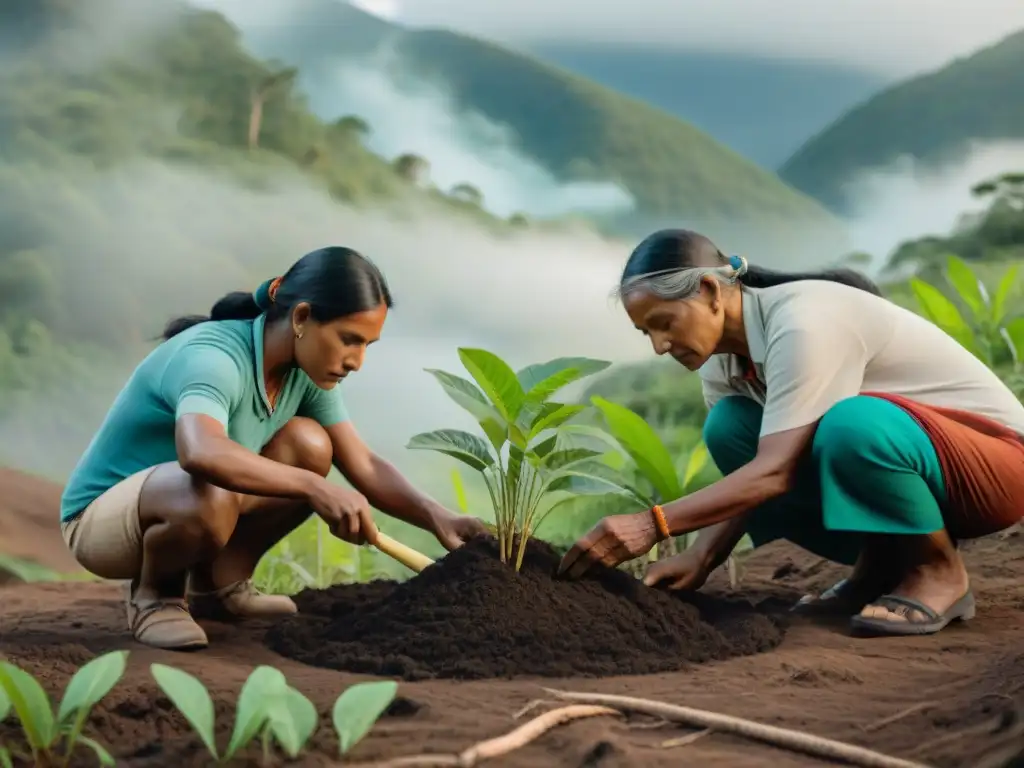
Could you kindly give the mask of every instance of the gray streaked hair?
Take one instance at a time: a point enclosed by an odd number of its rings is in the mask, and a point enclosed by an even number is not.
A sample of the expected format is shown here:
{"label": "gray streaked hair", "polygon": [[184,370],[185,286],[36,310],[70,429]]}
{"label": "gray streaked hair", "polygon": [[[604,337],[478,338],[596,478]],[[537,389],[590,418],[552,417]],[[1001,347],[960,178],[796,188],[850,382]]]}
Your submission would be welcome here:
{"label": "gray streaked hair", "polygon": [[704,277],[711,276],[720,282],[729,285],[733,285],[739,282],[739,278],[749,270],[747,260],[741,256],[733,256],[725,263],[718,266],[706,267],[689,267],[666,269],[628,278],[613,292],[616,298],[623,299],[629,294],[640,290],[647,291],[664,300],[683,300],[691,298],[699,292],[701,283]]}

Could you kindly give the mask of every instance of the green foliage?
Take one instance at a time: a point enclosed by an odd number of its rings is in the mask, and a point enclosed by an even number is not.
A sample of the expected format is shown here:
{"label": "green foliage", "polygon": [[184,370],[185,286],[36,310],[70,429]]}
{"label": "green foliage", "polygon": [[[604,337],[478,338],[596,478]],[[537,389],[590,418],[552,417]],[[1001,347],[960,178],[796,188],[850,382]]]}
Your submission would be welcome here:
{"label": "green foliage", "polygon": [[949,64],[937,71],[912,78],[888,89],[850,111],[804,145],[780,169],[781,178],[836,210],[844,210],[849,203],[842,187],[859,171],[887,166],[902,156],[937,162],[953,157],[972,141],[1007,140],[1024,137],[1024,104],[1018,96],[1024,88],[1024,32],[1018,32],[997,44]]}
{"label": "green foliage", "polygon": [[[82,733],[92,708],[111,691],[124,674],[128,651],[114,651],[94,659],[79,669],[69,682],[56,714],[44,689],[30,674],[8,662],[0,662],[0,722],[13,711],[17,716],[33,761],[36,765],[69,764],[78,745],[90,748],[102,765],[112,766],[116,763],[103,746]],[[0,747],[0,764],[10,764],[10,756],[19,754]]]}
{"label": "green foliage", "polygon": [[[317,728],[320,716],[311,701],[288,683],[284,675],[278,669],[262,665],[253,670],[243,685],[237,702],[235,722],[228,746],[222,755],[218,753],[215,738],[215,721],[213,701],[204,685],[189,673],[161,664],[152,664],[151,671],[156,682],[197,733],[213,758],[222,763],[231,759],[256,739],[260,743],[265,765],[269,760],[275,743],[292,759],[298,756]],[[332,716],[343,754],[368,733],[393,699],[398,687],[393,681],[356,684],[341,694],[333,707]]]}
{"label": "green foliage", "polygon": [[1010,362],[1018,365],[1024,361],[1024,318],[1011,316],[1008,305],[1018,289],[1019,265],[1011,265],[1002,276],[994,291],[989,291],[966,262],[954,255],[949,255],[946,262],[945,277],[954,298],[949,298],[936,286],[919,278],[911,278],[910,285],[923,315],[946,332],[990,367],[995,367]]}
{"label": "green foliage", "polygon": [[[545,363],[531,365],[517,372],[495,354],[481,349],[459,348],[460,359],[474,381],[440,370],[429,370],[449,396],[473,416],[485,437],[455,429],[443,429],[414,436],[407,445],[410,449],[435,451],[457,459],[482,474],[492,503],[503,563],[515,560],[517,570],[521,565],[527,539],[541,520],[540,510],[554,492],[560,490],[560,480],[574,463],[593,455],[593,451],[563,446],[560,442],[568,421],[580,414],[584,406],[551,401],[551,396],[566,386],[605,369],[610,363],[578,357],[558,358]],[[514,542],[519,539],[518,555],[513,553]]]}

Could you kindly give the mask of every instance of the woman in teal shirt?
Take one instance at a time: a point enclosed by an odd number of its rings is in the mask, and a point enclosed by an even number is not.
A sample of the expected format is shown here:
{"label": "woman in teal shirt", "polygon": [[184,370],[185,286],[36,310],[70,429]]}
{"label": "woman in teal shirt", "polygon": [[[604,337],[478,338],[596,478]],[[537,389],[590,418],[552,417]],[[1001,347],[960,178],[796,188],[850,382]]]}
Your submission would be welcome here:
{"label": "woman in teal shirt", "polygon": [[[273,617],[295,613],[297,607],[289,597],[260,594],[250,580],[259,559],[315,511],[338,537],[358,545],[377,540],[370,505],[432,532],[449,551],[484,529],[478,520],[451,512],[413,488],[393,466],[367,448],[349,419],[338,384],[362,366],[366,348],[379,339],[392,299],[383,275],[368,259],[348,248],[328,247],[305,255],[281,277],[264,283],[253,293],[230,293],[215,304],[209,317],[191,315],[169,323],[162,343],[136,368],[71,476],[63,494],[61,516],[64,540],[83,567],[99,577],[128,581],[128,626],[137,640],[160,649],[205,648],[208,638],[192,617],[187,597],[238,618]],[[325,479],[334,464],[358,490],[348,490]]]}

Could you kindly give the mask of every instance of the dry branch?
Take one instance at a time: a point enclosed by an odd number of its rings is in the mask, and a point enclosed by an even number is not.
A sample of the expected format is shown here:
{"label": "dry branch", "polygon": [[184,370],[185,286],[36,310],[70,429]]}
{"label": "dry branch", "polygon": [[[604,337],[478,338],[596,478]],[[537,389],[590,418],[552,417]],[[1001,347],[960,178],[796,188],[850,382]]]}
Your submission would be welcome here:
{"label": "dry branch", "polygon": [[697,727],[742,736],[778,747],[825,759],[842,761],[865,768],[929,768],[924,764],[894,757],[868,749],[796,731],[763,724],[736,717],[644,699],[622,696],[544,689],[559,699],[612,707],[622,710],[656,716]]}
{"label": "dry branch", "polygon": [[443,766],[457,766],[461,768],[471,768],[484,760],[502,756],[525,746],[553,728],[574,720],[590,717],[608,715],[621,716],[621,712],[617,709],[604,706],[577,704],[549,711],[534,718],[505,735],[475,744],[458,755],[417,755],[398,758],[375,764],[376,768],[439,768]]}

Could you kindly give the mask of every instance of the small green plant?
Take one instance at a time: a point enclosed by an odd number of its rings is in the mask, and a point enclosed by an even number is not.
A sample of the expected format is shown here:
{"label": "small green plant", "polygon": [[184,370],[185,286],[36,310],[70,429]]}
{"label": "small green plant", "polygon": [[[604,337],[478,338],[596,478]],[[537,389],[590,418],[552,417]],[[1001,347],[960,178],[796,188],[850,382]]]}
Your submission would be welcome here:
{"label": "small green plant", "polygon": [[[270,763],[275,742],[291,758],[297,757],[317,728],[319,716],[315,706],[305,695],[289,685],[285,677],[279,670],[263,665],[253,670],[242,687],[237,703],[234,727],[227,747],[223,754],[219,754],[215,740],[215,720],[213,700],[204,685],[196,678],[181,670],[161,664],[152,664],[151,672],[158,685],[197,733],[213,758],[222,763],[231,759],[254,740],[259,739],[264,765]],[[343,753],[365,735],[394,698],[398,686],[390,681],[360,684],[345,691],[336,702],[333,711],[333,718]]]}
{"label": "small green plant", "polygon": [[1024,317],[1012,317],[1009,312],[1009,302],[1018,286],[1019,265],[1011,265],[1003,275],[994,293],[990,292],[967,263],[951,254],[947,259],[944,275],[961,308],[937,287],[919,278],[912,278],[910,284],[923,315],[946,332],[990,367],[995,367],[1009,356],[1017,369],[1024,363]]}
{"label": "small green plant", "polygon": [[[591,456],[593,452],[582,449],[559,449],[558,434],[561,427],[584,410],[586,406],[552,401],[552,396],[566,386],[605,369],[609,362],[579,357],[560,358],[526,367],[517,373],[497,355],[481,349],[461,348],[459,354],[461,361],[476,383],[444,371],[428,369],[452,399],[470,413],[481,427],[486,439],[462,430],[446,429],[416,435],[408,443],[410,449],[433,450],[455,458],[482,474],[491,499],[502,561],[520,568],[528,538],[539,522],[538,515],[552,491],[556,490],[561,471],[572,463]],[[513,551],[518,538],[518,554]]]}
{"label": "small green plant", "polygon": [[[124,674],[128,651],[115,651],[94,659],[79,669],[69,682],[56,714],[44,689],[33,676],[9,662],[0,662],[0,722],[7,718],[12,709],[17,716],[30,752],[29,758],[36,766],[68,766],[77,745],[84,745],[92,750],[102,765],[113,766],[116,762],[103,746],[82,733],[92,708],[108,694]],[[24,757],[17,752],[0,747],[0,766],[10,766],[12,757]]]}

